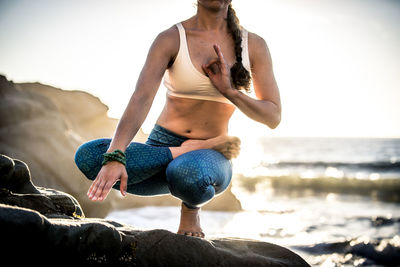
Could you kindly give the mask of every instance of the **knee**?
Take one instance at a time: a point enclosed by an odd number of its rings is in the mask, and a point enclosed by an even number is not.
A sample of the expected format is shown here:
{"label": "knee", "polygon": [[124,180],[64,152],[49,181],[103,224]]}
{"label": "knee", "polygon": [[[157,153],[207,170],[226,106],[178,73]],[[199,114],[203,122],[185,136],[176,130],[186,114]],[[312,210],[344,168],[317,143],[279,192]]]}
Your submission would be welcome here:
{"label": "knee", "polygon": [[194,169],[189,166],[180,165],[176,164],[170,164],[167,169],[166,173],[166,177],[169,189],[172,195],[182,200],[187,206],[192,207],[196,207],[200,206],[204,204],[213,198],[215,194],[215,190],[214,185],[212,179],[209,175],[202,174],[198,169]]}
{"label": "knee", "polygon": [[79,146],[75,154],[74,160],[76,165],[87,178],[94,180],[102,165],[101,165],[103,158],[102,154],[106,152],[111,141],[111,139],[96,139],[83,144]]}
{"label": "knee", "polygon": [[[230,162],[224,158],[224,164],[219,163],[217,158],[215,158],[215,155],[224,157],[215,151],[198,150],[198,151],[189,152],[182,156],[177,158],[170,163],[167,168],[167,181],[172,195],[173,195],[181,199],[188,205],[197,207],[204,204],[213,198],[215,194],[219,194],[226,189],[230,181],[231,175],[231,167]],[[226,160],[229,163],[226,166]]]}

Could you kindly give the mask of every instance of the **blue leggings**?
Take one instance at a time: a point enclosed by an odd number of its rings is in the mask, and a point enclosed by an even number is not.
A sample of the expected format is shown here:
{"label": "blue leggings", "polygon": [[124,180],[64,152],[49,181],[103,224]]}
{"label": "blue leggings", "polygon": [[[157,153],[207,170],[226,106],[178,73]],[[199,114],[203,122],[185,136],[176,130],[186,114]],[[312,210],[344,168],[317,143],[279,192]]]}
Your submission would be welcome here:
{"label": "blue leggings", "polygon": [[[181,155],[173,160],[169,147],[179,146],[188,138],[178,135],[156,124],[149,136],[145,144],[134,142],[130,143],[125,152],[127,160],[126,168],[128,176],[127,189],[128,193],[144,196],[149,196],[167,194],[171,193],[174,196],[182,200],[185,205],[190,208],[196,208],[201,206],[210,201],[214,196],[223,192],[229,185],[232,175],[232,164],[220,153],[211,149],[204,149],[192,151]],[[81,145],[76,152],[75,157],[75,162],[78,167],[88,179],[93,180],[95,179],[102,166],[103,155],[107,150],[111,142],[111,138],[104,138],[90,141]],[[113,188],[119,189],[120,184],[118,181]]]}

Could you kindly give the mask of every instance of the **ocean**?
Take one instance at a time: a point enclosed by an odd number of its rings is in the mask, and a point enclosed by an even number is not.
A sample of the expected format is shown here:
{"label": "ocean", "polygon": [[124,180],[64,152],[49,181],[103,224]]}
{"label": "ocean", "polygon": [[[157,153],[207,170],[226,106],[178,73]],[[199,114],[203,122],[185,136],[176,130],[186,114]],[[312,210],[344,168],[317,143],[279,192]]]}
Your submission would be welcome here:
{"label": "ocean", "polygon": [[[378,138],[302,138],[264,137],[257,140],[242,141],[242,151],[240,156],[233,160],[234,172],[232,191],[241,202],[243,210],[239,212],[209,211],[201,211],[201,222],[203,230],[208,238],[225,236],[247,238],[269,242],[290,248],[301,256],[313,266],[400,266],[400,139]],[[176,232],[179,221],[179,207],[149,207],[111,212],[106,218],[130,224],[145,229],[161,228]]]}

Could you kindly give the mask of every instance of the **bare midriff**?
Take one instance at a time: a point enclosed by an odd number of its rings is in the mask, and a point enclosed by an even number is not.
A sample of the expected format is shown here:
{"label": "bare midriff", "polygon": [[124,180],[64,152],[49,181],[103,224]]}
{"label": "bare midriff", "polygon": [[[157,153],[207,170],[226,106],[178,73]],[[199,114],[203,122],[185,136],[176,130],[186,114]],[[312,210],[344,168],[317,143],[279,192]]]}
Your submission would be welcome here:
{"label": "bare midriff", "polygon": [[167,95],[166,103],[157,121],[157,124],[179,135],[187,137],[191,139],[207,139],[222,135],[226,135],[228,132],[228,123],[235,109],[234,105],[213,101],[184,98]]}

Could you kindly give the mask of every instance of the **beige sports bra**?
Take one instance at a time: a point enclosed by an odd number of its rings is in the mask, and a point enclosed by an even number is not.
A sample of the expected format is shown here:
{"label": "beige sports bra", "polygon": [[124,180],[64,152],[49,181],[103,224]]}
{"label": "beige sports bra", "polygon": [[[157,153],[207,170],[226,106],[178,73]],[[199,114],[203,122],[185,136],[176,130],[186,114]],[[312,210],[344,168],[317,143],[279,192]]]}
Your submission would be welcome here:
{"label": "beige sports bra", "polygon": [[[180,38],[180,47],[173,65],[164,73],[164,84],[168,90],[166,94],[178,97],[214,101],[225,103],[232,104],[229,100],[222,95],[214,86],[209,78],[205,75],[197,70],[191,61],[187,44],[185,30],[181,23],[175,24],[178,29]],[[248,50],[248,33],[244,28],[242,31],[242,62],[245,68],[250,72],[250,64]]]}

